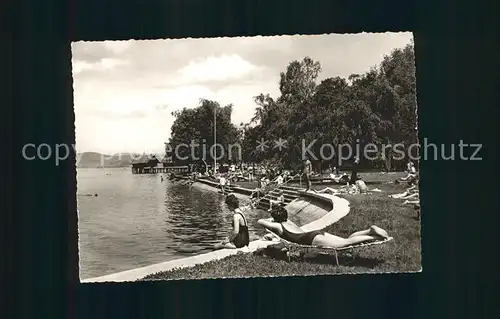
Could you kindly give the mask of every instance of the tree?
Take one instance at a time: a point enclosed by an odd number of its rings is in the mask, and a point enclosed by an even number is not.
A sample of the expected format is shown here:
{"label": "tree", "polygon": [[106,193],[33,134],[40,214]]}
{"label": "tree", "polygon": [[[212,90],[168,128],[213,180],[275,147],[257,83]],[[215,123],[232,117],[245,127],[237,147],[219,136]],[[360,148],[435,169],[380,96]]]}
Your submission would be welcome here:
{"label": "tree", "polygon": [[280,77],[279,88],[282,96],[277,100],[280,102],[284,102],[292,104],[305,102],[314,95],[316,87],[316,81],[318,76],[321,71],[321,66],[319,62],[313,60],[309,57],[305,57],[302,61],[292,61],[288,66],[285,72],[280,73]]}
{"label": "tree", "polygon": [[[240,141],[244,161],[266,163],[291,168],[295,168],[301,165],[302,140],[307,145],[316,139],[313,150],[318,156],[322,144],[327,143],[336,146],[340,143],[359,144],[375,143],[382,151],[382,144],[412,143],[416,141],[416,112],[415,63],[412,43],[401,49],[394,50],[384,58],[379,66],[371,68],[363,74],[352,74],[347,79],[340,77],[327,78],[317,85],[317,80],[321,70],[321,64],[308,57],[290,62],[285,71],[280,73],[279,87],[280,95],[274,98],[267,94],[261,93],[253,98],[256,105],[255,115],[248,124],[242,123],[238,128],[231,124],[232,105],[221,107],[215,101],[201,100],[198,108],[182,110],[176,113],[176,120],[172,128],[171,141],[177,143],[191,139],[206,139],[207,149],[213,144],[213,112],[217,109],[217,142],[226,144]],[[370,166],[385,165],[388,170],[403,163],[396,163],[389,151],[384,161],[364,162]],[[286,148],[282,149],[274,148],[272,143],[280,138],[286,140]],[[266,150],[256,148],[262,139],[268,142]],[[335,163],[338,159],[337,155],[330,162]]]}
{"label": "tree", "polygon": [[[197,158],[203,158],[210,161],[214,159],[209,149],[214,145],[214,113],[216,114],[217,128],[216,142],[224,147],[224,156],[223,160],[229,160],[229,146],[238,142],[239,138],[238,128],[231,123],[232,105],[221,107],[218,102],[202,99],[196,108],[187,108],[171,113],[176,118],[171,128],[171,135],[169,141],[169,145],[176,155],[173,159],[174,163],[186,163],[194,161],[193,155]],[[191,147],[185,147],[192,144],[200,144],[200,147],[193,147],[194,153],[195,154],[191,154]],[[233,157],[239,154],[231,154]],[[221,150],[217,150],[218,154]],[[189,158],[184,160],[181,158]]]}
{"label": "tree", "polygon": [[[258,137],[254,136],[255,141],[263,139],[272,143],[281,139],[286,140],[287,147],[283,149],[269,147],[266,151],[258,150],[255,151],[255,157],[261,160],[268,159],[278,163],[281,165],[286,166],[293,162],[300,161],[300,136],[297,135],[297,130],[305,130],[306,123],[302,121],[307,112],[303,107],[310,107],[310,103],[314,96],[316,88],[316,80],[321,70],[320,63],[313,60],[306,56],[302,61],[292,61],[287,67],[286,71],[280,73],[279,89],[281,94],[276,100],[270,97],[269,94],[259,94],[254,99],[257,106],[254,118],[251,123],[256,124],[253,134],[257,133]],[[309,115],[308,119],[310,123],[313,118]]]}
{"label": "tree", "polygon": [[[374,110],[380,118],[380,123],[377,134],[385,143],[393,145],[401,143],[407,146],[413,143],[417,142],[416,119],[416,89],[415,66],[414,52],[412,44],[408,44],[405,48],[393,50],[390,55],[385,56],[380,66],[380,70],[378,80],[378,95]],[[386,169],[391,170],[393,162],[392,158],[392,154],[386,154]],[[399,162],[399,167],[403,164]]]}

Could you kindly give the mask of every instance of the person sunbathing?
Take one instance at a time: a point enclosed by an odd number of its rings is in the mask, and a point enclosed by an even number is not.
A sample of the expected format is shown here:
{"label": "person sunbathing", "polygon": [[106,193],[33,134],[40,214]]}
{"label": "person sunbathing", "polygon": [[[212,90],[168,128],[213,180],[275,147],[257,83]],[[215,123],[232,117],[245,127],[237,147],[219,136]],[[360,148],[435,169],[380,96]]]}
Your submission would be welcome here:
{"label": "person sunbathing", "polygon": [[303,245],[334,248],[340,248],[365,242],[376,240],[380,240],[390,238],[387,232],[381,228],[373,225],[368,229],[356,232],[352,234],[347,238],[344,238],[327,233],[323,231],[314,231],[306,232],[294,223],[288,219],[288,212],[284,207],[276,206],[271,212],[271,218],[258,220],[258,224],[278,235],[285,240],[298,244]]}
{"label": "person sunbathing", "polygon": [[413,163],[409,161],[407,171],[408,175],[406,177],[400,178],[400,181],[408,181],[416,178],[417,176],[417,172],[415,167]]}
{"label": "person sunbathing", "polygon": [[336,174],[332,173],[330,175],[330,179],[334,180],[337,183],[341,183],[343,179],[344,180],[346,181],[349,180],[349,175],[345,173],[340,174]]}
{"label": "person sunbathing", "polygon": [[356,180],[355,184],[359,193],[366,193],[368,192],[368,188],[364,181],[360,180]]}
{"label": "person sunbathing", "polygon": [[313,190],[314,192],[319,193],[324,193],[334,195],[341,193],[339,190],[333,188],[327,187],[321,190]]}
{"label": "person sunbathing", "polygon": [[404,199],[408,196],[411,196],[415,194],[418,194],[418,190],[416,185],[414,185],[406,190],[405,192],[397,194],[389,195],[390,197],[395,198],[400,198]]}
{"label": "person sunbathing", "polygon": [[416,178],[416,174],[409,173],[408,175],[399,179],[401,181],[409,181]]}
{"label": "person sunbathing", "polygon": [[347,194],[352,194],[350,195],[357,194],[361,193],[361,191],[357,184],[354,184],[350,185],[349,183],[346,185],[341,187],[340,189],[340,193]]}
{"label": "person sunbathing", "polygon": [[411,204],[412,205],[420,205],[420,200],[405,200],[405,202],[403,202],[403,205]]}
{"label": "person sunbathing", "polygon": [[419,194],[417,191],[416,193],[410,194],[399,198],[402,199],[408,199],[419,198]]}
{"label": "person sunbathing", "polygon": [[359,180],[354,184],[352,185],[348,185],[340,187],[340,189],[336,189],[328,187],[318,191],[314,191],[317,193],[324,193],[333,195],[344,194],[348,194],[367,193],[368,189],[366,185],[363,181]]}

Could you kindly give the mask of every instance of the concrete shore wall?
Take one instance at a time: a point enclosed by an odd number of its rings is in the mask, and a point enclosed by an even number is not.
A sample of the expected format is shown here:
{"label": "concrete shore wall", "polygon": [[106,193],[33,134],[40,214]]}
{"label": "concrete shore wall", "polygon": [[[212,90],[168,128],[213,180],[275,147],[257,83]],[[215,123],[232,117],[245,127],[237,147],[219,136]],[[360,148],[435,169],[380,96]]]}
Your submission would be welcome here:
{"label": "concrete shore wall", "polygon": [[[81,280],[82,283],[119,282],[136,281],[154,273],[172,270],[178,268],[192,267],[198,264],[220,259],[240,253],[249,253],[265,247],[276,242],[263,240],[256,240],[251,242],[249,246],[241,249],[224,249],[194,256],[156,264],[149,266],[134,269],[117,273],[89,279]],[[329,194],[318,194],[311,192],[300,191],[300,196],[305,197],[314,198],[315,200],[324,201],[327,205],[331,205],[332,209],[321,217],[300,227],[306,231],[320,230],[336,222],[349,213],[349,202],[345,199]]]}
{"label": "concrete shore wall", "polygon": [[[235,186],[231,185],[230,187],[234,193],[242,195],[250,196],[255,190],[253,189],[249,189],[237,186]],[[219,183],[206,179],[199,179],[192,185],[195,186],[201,184],[203,184],[214,188],[219,189]]]}
{"label": "concrete shore wall", "polygon": [[[195,188],[210,191],[216,193],[220,193],[220,188],[219,188],[217,183],[213,183],[209,181],[207,182],[202,182],[198,181],[194,183],[193,183],[192,187]],[[251,192],[247,194],[246,192],[240,191],[239,192],[233,189],[233,192],[232,192],[235,196],[241,200],[241,199],[250,200],[250,196]]]}

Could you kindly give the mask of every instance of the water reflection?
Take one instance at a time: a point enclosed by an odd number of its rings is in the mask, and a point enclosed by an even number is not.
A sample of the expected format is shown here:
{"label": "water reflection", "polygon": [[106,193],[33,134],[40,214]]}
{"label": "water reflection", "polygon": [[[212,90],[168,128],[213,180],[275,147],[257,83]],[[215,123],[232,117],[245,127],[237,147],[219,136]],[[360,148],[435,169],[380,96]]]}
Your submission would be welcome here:
{"label": "water reflection", "polygon": [[[187,186],[171,184],[166,190],[165,199],[165,208],[169,212],[165,220],[165,235],[170,239],[168,247],[179,252],[199,252],[211,249],[213,245],[221,240],[228,235],[232,228],[232,213],[226,206],[224,202],[224,197],[216,193],[196,188],[190,188]],[[256,227],[256,219],[268,216],[265,212],[253,210],[245,212],[248,222],[251,239],[255,239],[263,233],[262,229]]]}
{"label": "water reflection", "polygon": [[210,248],[217,242],[227,235],[230,226],[228,218],[232,216],[228,209],[222,206],[222,197],[217,194],[200,190],[195,188],[189,189],[189,186],[171,184],[166,190],[164,209],[169,212],[165,220],[165,235],[170,239],[168,247],[179,252],[200,252]]}
{"label": "water reflection", "polygon": [[[78,196],[80,264],[81,278],[100,276],[208,251],[217,242],[223,239],[231,230],[232,213],[228,210],[224,202],[224,197],[214,192],[171,182],[166,179],[162,182],[159,175],[132,175],[129,170],[115,170],[109,175],[98,169],[79,170],[78,169],[78,194],[99,193],[99,197]],[[256,219],[268,216],[267,212],[257,211],[244,212],[248,221],[251,240],[262,234],[263,230],[256,226]]]}

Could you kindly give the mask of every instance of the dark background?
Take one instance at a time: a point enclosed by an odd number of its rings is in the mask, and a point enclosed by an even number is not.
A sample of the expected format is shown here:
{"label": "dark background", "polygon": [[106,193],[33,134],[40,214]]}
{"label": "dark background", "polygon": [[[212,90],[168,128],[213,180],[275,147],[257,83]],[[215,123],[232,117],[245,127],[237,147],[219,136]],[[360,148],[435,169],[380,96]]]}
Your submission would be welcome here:
{"label": "dark background", "polygon": [[[2,318],[183,318],[189,314],[197,317],[280,318],[499,318],[498,312],[494,312],[498,295],[492,276],[498,272],[498,224],[492,220],[500,212],[493,187],[498,168],[493,165],[498,153],[493,139],[498,136],[498,89],[496,85],[498,58],[493,46],[498,39],[495,16],[499,6],[492,2],[483,4],[446,1],[335,1],[165,0],[99,0],[39,1],[20,0],[9,2],[0,12],[6,13],[7,28],[2,28],[3,97],[2,136],[2,236],[5,246],[2,261],[5,291],[1,299]],[[47,144],[74,143],[74,114],[73,110],[70,42],[78,40],[100,40],[296,34],[351,33],[363,31],[415,31],[420,138],[427,137],[435,143],[482,143],[481,162],[459,161],[421,161],[423,269],[421,274],[333,276],[329,277],[278,278],[106,284],[79,284],[74,156],[57,168],[52,161],[23,161],[20,148],[26,143]]]}

